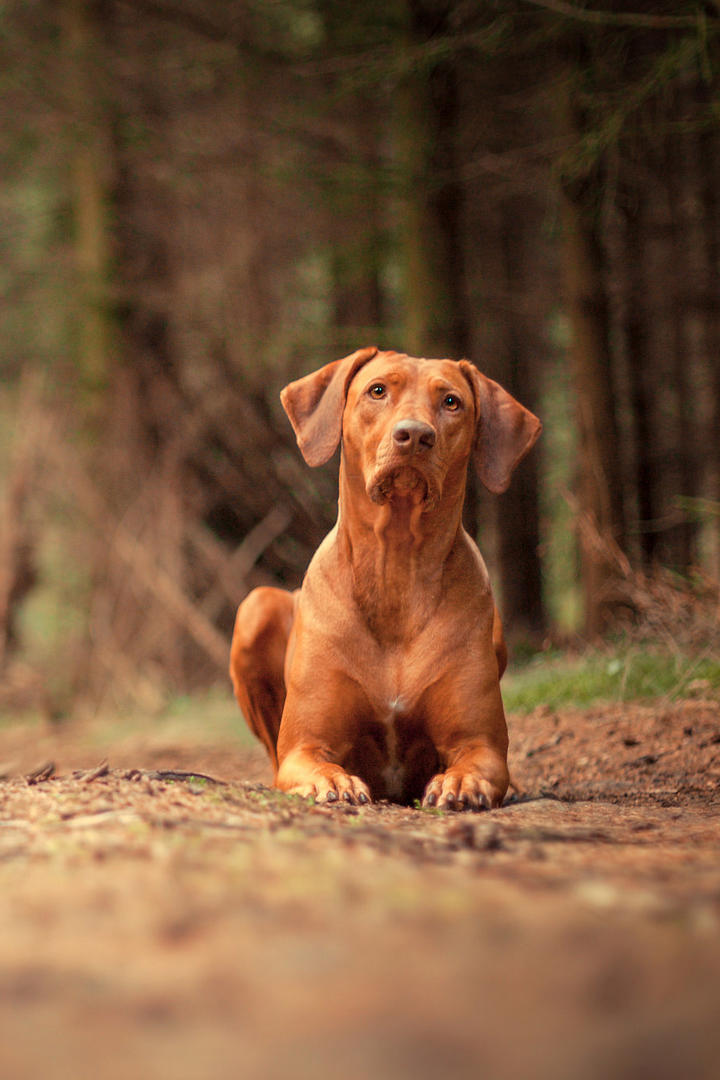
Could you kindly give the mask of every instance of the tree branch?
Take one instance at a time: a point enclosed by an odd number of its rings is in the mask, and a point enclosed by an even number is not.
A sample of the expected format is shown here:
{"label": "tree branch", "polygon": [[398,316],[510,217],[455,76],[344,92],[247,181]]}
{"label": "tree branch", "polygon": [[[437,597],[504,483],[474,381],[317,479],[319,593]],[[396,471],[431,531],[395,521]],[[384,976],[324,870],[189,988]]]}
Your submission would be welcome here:
{"label": "tree branch", "polygon": [[[571,18],[598,25],[634,27],[649,29],[679,29],[696,27],[698,23],[708,18],[707,13],[700,13],[684,15],[656,15],[633,12],[617,12],[584,8],[562,0],[524,0],[528,3]],[[712,17],[712,22],[720,21]]]}
{"label": "tree branch", "polygon": [[155,0],[116,0],[119,4],[129,7],[144,16],[148,16],[166,22],[212,42],[232,47],[247,58],[262,59],[269,63],[288,65],[288,57],[280,51],[258,46],[230,28],[219,25],[202,14]]}

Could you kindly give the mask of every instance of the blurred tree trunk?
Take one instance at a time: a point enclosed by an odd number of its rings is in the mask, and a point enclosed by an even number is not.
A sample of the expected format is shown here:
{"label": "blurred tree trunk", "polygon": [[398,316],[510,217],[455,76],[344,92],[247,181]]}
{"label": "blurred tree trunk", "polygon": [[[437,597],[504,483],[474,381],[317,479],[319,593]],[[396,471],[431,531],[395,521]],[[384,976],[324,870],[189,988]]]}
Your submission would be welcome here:
{"label": "blurred tree trunk", "polygon": [[[463,215],[463,191],[458,164],[458,130],[461,123],[456,55],[431,56],[422,50],[433,36],[449,32],[453,4],[447,0],[407,0],[403,75],[397,91],[396,134],[402,181],[399,229],[400,252],[404,274],[404,349],[416,355],[461,358],[470,352],[469,314],[467,301]],[[473,537],[478,533],[478,508],[477,481],[473,471],[469,471],[464,524]]]}
{"label": "blurred tree trunk", "polygon": [[405,345],[416,355],[461,357],[467,353],[469,338],[462,217],[463,192],[458,173],[458,129],[460,121],[456,61],[452,55],[438,59],[423,56],[421,47],[435,35],[447,32],[452,4],[429,0],[407,0],[406,70],[398,93],[397,131],[403,183],[400,232],[405,279]]}
{"label": "blurred tree trunk", "polygon": [[[700,288],[702,318],[701,323],[701,342],[705,371],[704,381],[712,406],[702,428],[708,435],[706,444],[709,451],[709,460],[707,464],[709,496],[716,504],[712,518],[711,571],[716,580],[720,582],[720,288],[718,282],[720,271],[720,196],[718,192],[718,175],[720,171],[720,148],[717,130],[714,126],[700,133],[697,142],[699,200],[701,208],[702,233],[699,244],[701,269]],[[709,91],[703,86],[697,91],[703,105],[708,105]]]}
{"label": "blurred tree trunk", "polygon": [[[113,98],[104,97],[107,109],[115,109],[103,147],[114,159],[112,199],[115,223],[115,288],[117,296],[117,355],[105,357],[105,385],[90,475],[107,517],[105,537],[99,532],[94,564],[87,667],[98,701],[112,683],[142,679],[152,670],[176,688],[185,686],[187,636],[163,595],[140,576],[121,551],[120,536],[127,525],[140,558],[181,592],[185,577],[183,539],[185,445],[177,430],[177,417],[171,414],[164,378],[173,365],[169,335],[170,275],[166,220],[172,213],[172,202],[155,169],[133,143],[122,139],[125,123],[122,83],[113,81]],[[144,121],[158,130],[167,129],[164,98],[145,80],[137,87]],[[118,30],[114,10],[108,10],[102,29],[108,37]],[[140,26],[131,41],[141,54],[146,43]],[[126,37],[115,41],[115,61],[129,41]]]}
{"label": "blurred tree trunk", "polygon": [[112,217],[111,194],[114,181],[114,156],[112,150],[112,122],[106,107],[107,101],[105,92],[108,1],[104,0],[62,0],[60,11],[66,76],[65,86],[70,119],[71,195],[74,225],[74,247],[79,303],[77,315],[77,355],[83,406],[90,409],[96,419],[108,373],[114,341],[114,324],[111,302]]}
{"label": "blurred tree trunk", "polygon": [[[368,344],[379,343],[383,320],[382,259],[382,214],[384,193],[381,189],[382,170],[379,151],[381,128],[378,97],[369,86],[332,72],[324,77],[323,96],[328,102],[333,135],[328,147],[328,160],[324,173],[325,208],[328,212],[328,227],[330,242],[330,267],[333,293],[331,314],[336,332],[338,355]],[[341,57],[363,37],[369,12],[361,7],[344,7],[333,0],[320,0],[325,32],[325,53]]]}
{"label": "blurred tree trunk", "polygon": [[693,389],[698,357],[690,326],[692,308],[696,306],[699,286],[690,255],[689,245],[693,234],[690,205],[690,189],[699,186],[690,175],[691,165],[690,136],[684,133],[671,133],[665,137],[660,173],[663,178],[669,218],[668,243],[672,268],[669,317],[672,323],[670,337],[671,353],[670,380],[673,390],[672,459],[675,467],[670,471],[671,487],[665,493],[666,503],[664,508],[669,524],[664,534],[662,562],[686,573],[696,562],[698,523],[687,511],[687,504],[699,497],[698,445],[697,438],[699,410]]}
{"label": "blurred tree trunk", "polygon": [[[499,573],[501,582],[502,615],[509,640],[538,640],[545,631],[546,620],[542,591],[542,576],[540,559],[539,457],[536,451],[521,463],[508,490],[498,501],[497,509]],[[531,411],[538,412],[538,357],[533,346],[537,341],[537,333],[529,323],[527,306],[530,289],[526,269],[528,258],[524,198],[506,199],[501,206],[500,237],[500,272],[502,295],[501,359],[498,374],[499,381]]]}
{"label": "blurred tree trunk", "polygon": [[376,123],[369,103],[365,103],[352,125],[357,136],[358,155],[355,159],[354,177],[350,177],[341,197],[336,193],[330,225],[332,251],[331,256],[331,271],[333,287],[332,317],[337,331],[339,354],[349,352],[363,345],[380,343],[380,332],[384,319],[381,279],[381,203],[377,180],[378,168]]}
{"label": "blurred tree trunk", "polygon": [[624,288],[622,325],[627,361],[627,377],[632,425],[634,470],[632,488],[637,511],[641,563],[646,568],[653,564],[657,534],[652,527],[659,514],[656,503],[654,457],[655,433],[653,419],[654,400],[652,367],[649,342],[649,303],[644,244],[646,236],[645,196],[630,177],[621,187],[622,243],[620,254]]}
{"label": "blurred tree trunk", "polygon": [[38,485],[38,464],[48,442],[49,431],[39,403],[38,383],[33,374],[25,371],[17,402],[17,421],[13,439],[12,453],[4,479],[5,485],[0,508],[0,675],[4,671],[19,643],[18,622],[23,602],[38,581],[38,551],[41,534],[33,504]]}
{"label": "blurred tree trunk", "polygon": [[[570,357],[577,397],[579,442],[579,517],[581,566],[585,608],[585,631],[590,635],[600,634],[609,625],[617,599],[616,586],[618,563],[624,548],[624,525],[621,468],[609,328],[609,306],[606,288],[606,258],[602,240],[601,215],[603,184],[602,164],[594,161],[589,167],[580,161],[571,163],[561,181],[565,294],[571,336]],[[565,82],[560,107],[562,134],[570,146],[578,148],[588,125],[577,93],[581,72],[577,68]]]}

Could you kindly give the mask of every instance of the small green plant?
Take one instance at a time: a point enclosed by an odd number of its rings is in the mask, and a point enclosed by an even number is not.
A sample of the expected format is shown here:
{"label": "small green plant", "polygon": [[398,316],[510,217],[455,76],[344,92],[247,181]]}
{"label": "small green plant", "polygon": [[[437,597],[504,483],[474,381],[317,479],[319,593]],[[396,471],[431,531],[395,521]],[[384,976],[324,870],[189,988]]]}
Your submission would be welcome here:
{"label": "small green plant", "polygon": [[446,811],[437,807],[433,807],[423,806],[421,799],[415,799],[413,802],[413,807],[427,815],[443,817],[446,813]]}

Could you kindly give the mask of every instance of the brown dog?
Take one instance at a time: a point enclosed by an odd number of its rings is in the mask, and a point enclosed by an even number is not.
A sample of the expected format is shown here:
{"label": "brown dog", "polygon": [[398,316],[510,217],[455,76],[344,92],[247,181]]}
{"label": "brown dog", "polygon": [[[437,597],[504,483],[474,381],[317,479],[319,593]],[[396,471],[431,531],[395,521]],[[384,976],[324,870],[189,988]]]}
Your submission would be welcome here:
{"label": "brown dog", "polygon": [[341,441],[338,522],[313,556],[301,589],[295,594],[272,588],[256,588],[239,607],[232,646],[231,673],[236,696],[248,724],[267,747],[279,789],[332,802],[341,798],[353,803],[385,798],[450,809],[497,807],[508,789],[506,725],[499,684],[507,656],[483,558],[461,524],[468,462],[472,456],[482,481],[493,493],[506,490],[512,470],[533,445],[542,427],[537,418],[467,361],[427,360],[367,347],[288,385],[280,395],[308,465],[326,463]]}

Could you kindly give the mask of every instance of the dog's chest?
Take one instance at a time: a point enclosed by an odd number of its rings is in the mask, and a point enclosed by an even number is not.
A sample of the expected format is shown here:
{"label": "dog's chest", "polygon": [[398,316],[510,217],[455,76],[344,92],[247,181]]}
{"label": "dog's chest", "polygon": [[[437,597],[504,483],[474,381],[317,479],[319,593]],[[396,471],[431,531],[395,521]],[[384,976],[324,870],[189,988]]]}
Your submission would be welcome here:
{"label": "dog's chest", "polygon": [[385,701],[372,718],[360,726],[352,753],[359,771],[366,777],[376,798],[387,798],[407,802],[420,797],[428,780],[437,770],[437,753],[421,718],[415,714],[406,700],[396,697]]}
{"label": "dog's chest", "polygon": [[398,798],[403,794],[407,771],[407,764],[400,748],[401,735],[399,719],[403,714],[404,702],[398,697],[388,703],[388,708],[381,721],[384,732],[385,745],[384,764],[380,769],[388,796],[392,798]]}

